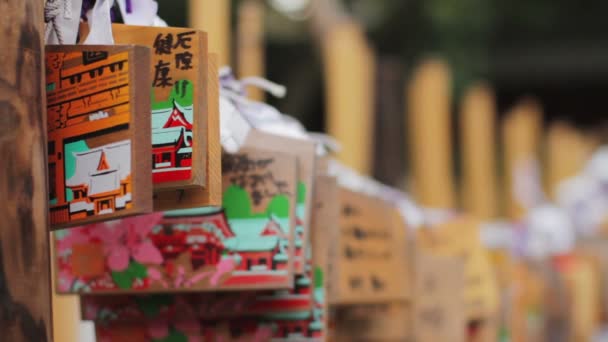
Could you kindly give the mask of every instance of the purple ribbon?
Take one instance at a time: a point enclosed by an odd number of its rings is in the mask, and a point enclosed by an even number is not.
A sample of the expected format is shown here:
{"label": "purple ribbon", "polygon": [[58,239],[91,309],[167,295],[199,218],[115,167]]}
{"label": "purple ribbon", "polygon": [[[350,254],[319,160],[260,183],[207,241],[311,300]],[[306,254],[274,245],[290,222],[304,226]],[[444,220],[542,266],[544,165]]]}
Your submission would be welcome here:
{"label": "purple ribbon", "polygon": [[126,12],[130,14],[132,13],[132,1],[130,0],[126,0]]}
{"label": "purple ribbon", "polygon": [[87,18],[86,16],[87,12],[93,8],[95,1],[93,0],[83,0],[82,5],[81,14],[81,18],[84,20],[88,19]]}

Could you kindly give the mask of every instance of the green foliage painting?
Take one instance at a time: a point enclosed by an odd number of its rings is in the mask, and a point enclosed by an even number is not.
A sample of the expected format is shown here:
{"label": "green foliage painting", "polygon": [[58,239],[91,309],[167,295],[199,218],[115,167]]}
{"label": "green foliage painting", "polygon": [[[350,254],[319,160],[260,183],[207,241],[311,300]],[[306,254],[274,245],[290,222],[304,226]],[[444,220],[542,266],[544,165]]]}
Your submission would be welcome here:
{"label": "green foliage painting", "polygon": [[236,185],[230,185],[223,194],[223,206],[228,219],[238,219],[257,218],[268,217],[270,214],[281,218],[285,218],[289,217],[289,212],[290,208],[288,195],[277,195],[272,198],[264,212],[254,213],[252,211],[251,199],[247,191]]}
{"label": "green foliage painting", "polygon": [[147,277],[147,270],[145,266],[135,261],[131,261],[128,268],[122,272],[112,271],[112,278],[119,288],[124,289],[131,289],[134,279],[143,279]]}
{"label": "green foliage painting", "polygon": [[270,202],[266,210],[266,216],[271,214],[281,218],[285,218],[289,217],[289,198],[285,195],[276,195]]}
{"label": "green foliage painting", "polygon": [[223,195],[223,206],[225,210],[226,215],[229,219],[238,218],[248,218],[251,214],[251,204],[249,196],[247,192],[243,189],[234,185],[230,185],[225,191]]}
{"label": "green foliage painting", "polygon": [[304,182],[300,181],[298,182],[297,191],[297,203],[300,204],[304,204],[306,199],[306,186]]}
{"label": "green foliage painting", "polygon": [[315,289],[322,288],[323,286],[323,273],[322,269],[318,266],[316,266],[314,270],[314,277],[313,275],[314,281],[314,287]]}
{"label": "green foliage painting", "polygon": [[[85,140],[79,140],[77,141],[64,144],[64,154],[65,180],[69,179],[74,176],[76,167],[76,159],[75,154],[80,152],[84,152],[90,150]],[[66,187],[66,200],[69,202],[73,200],[73,194],[72,190]]]}
{"label": "green foliage painting", "polygon": [[180,80],[175,82],[168,98],[163,100],[161,99],[155,99],[154,93],[154,89],[151,90],[151,100],[152,98],[151,109],[154,110],[158,110],[165,109],[173,107],[173,99],[180,106],[185,107],[193,105],[193,85],[190,81],[186,80]]}

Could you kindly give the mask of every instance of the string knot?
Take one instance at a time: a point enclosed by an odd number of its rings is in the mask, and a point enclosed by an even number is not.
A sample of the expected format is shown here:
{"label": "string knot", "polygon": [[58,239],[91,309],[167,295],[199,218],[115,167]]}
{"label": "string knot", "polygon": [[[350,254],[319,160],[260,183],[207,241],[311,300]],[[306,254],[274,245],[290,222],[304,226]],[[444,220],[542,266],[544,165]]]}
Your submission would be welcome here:
{"label": "string knot", "polygon": [[47,0],[44,10],[44,17],[45,23],[53,22],[58,15],[59,15],[61,8],[61,0]]}

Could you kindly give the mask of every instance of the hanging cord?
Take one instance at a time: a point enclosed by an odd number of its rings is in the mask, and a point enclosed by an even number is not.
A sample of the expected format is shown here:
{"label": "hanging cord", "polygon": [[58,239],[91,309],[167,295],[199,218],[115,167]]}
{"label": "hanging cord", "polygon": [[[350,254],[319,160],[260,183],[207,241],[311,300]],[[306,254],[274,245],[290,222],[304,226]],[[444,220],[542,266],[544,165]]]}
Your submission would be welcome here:
{"label": "hanging cord", "polygon": [[286,87],[275,83],[261,77],[253,76],[251,77],[246,77],[240,80],[243,87],[254,86],[264,90],[270,93],[274,96],[279,98],[283,98],[286,94]]}
{"label": "hanging cord", "polygon": [[283,86],[261,77],[254,76],[245,78],[238,80],[235,78],[230,67],[222,67],[219,71],[221,90],[232,93],[230,97],[236,99],[236,95],[242,97],[238,101],[243,103],[258,104],[262,104],[261,102],[257,102],[246,98],[247,93],[246,86],[254,86],[263,90],[271,94],[276,97],[283,98],[287,92],[287,89]]}
{"label": "hanging cord", "polygon": [[280,85],[261,77],[247,77],[237,81],[229,67],[224,67],[219,70],[221,89],[221,94],[233,102],[239,109],[244,119],[252,126],[262,123],[266,124],[266,128],[270,125],[283,125],[297,131],[297,136],[304,136],[316,142],[318,147],[317,152],[318,155],[326,155],[331,152],[339,152],[341,149],[340,143],[334,138],[324,133],[312,132],[307,132],[303,125],[296,119],[291,116],[287,115],[281,113],[273,107],[264,103],[258,102],[251,100],[246,97],[246,86],[252,86],[257,87],[266,91],[276,97],[283,98],[286,94],[286,88]]}
{"label": "hanging cord", "polygon": [[44,20],[47,25],[47,37],[52,29],[55,33],[59,44],[63,44],[63,39],[61,31],[56,21],[57,16],[60,14],[64,0],[47,0],[45,5],[44,12]]}
{"label": "hanging cord", "polygon": [[[255,127],[264,131],[299,139],[309,139],[315,142],[317,146],[316,152],[320,157],[333,152],[338,152],[341,148],[339,143],[331,136],[321,133],[307,132],[305,128],[298,120],[291,116],[280,113],[277,109],[265,103],[254,101],[246,97],[246,89],[248,85],[260,88],[277,97],[283,97],[286,93],[285,87],[260,77],[247,77],[237,81],[229,67],[224,67],[219,70],[220,86],[220,92],[223,98],[230,102],[236,109],[237,115],[250,127]],[[226,126],[224,135],[228,141],[234,132],[227,132],[233,130],[228,126],[236,125],[237,120]],[[232,114],[227,111],[222,113],[222,121],[229,122]]]}
{"label": "hanging cord", "polygon": [[317,153],[320,155],[325,155],[331,152],[337,153],[341,151],[342,147],[339,141],[333,137],[327,134],[318,132],[307,132],[308,136],[312,139],[316,141],[318,145],[323,147],[322,151]]}
{"label": "hanging cord", "polygon": [[275,108],[265,103],[252,100],[246,97],[246,86],[255,86],[277,97],[283,97],[286,93],[285,87],[260,77],[248,77],[241,80],[237,80],[229,67],[223,67],[219,70],[220,84],[220,94],[231,101],[238,109],[243,118],[252,126],[255,127],[261,122],[266,122],[296,124],[301,126],[298,121],[288,116],[281,113]]}

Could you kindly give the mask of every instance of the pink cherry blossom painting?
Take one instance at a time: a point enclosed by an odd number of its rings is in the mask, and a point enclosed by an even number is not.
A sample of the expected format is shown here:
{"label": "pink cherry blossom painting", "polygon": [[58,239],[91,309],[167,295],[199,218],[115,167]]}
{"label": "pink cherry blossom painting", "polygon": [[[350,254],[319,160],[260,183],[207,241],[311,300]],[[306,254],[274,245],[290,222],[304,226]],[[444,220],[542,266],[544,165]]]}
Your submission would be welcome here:
{"label": "pink cherry blossom painting", "polygon": [[[292,286],[292,277],[287,264],[293,259],[290,247],[291,218],[272,214],[256,217],[240,217],[230,220],[225,213],[240,203],[225,202],[225,209],[200,208],[196,210],[176,211],[135,216],[113,221],[102,222],[54,232],[56,252],[57,274],[57,291],[61,293],[153,293],[183,291],[214,291],[226,289],[286,289]],[[265,227],[276,227],[271,235]]]}

